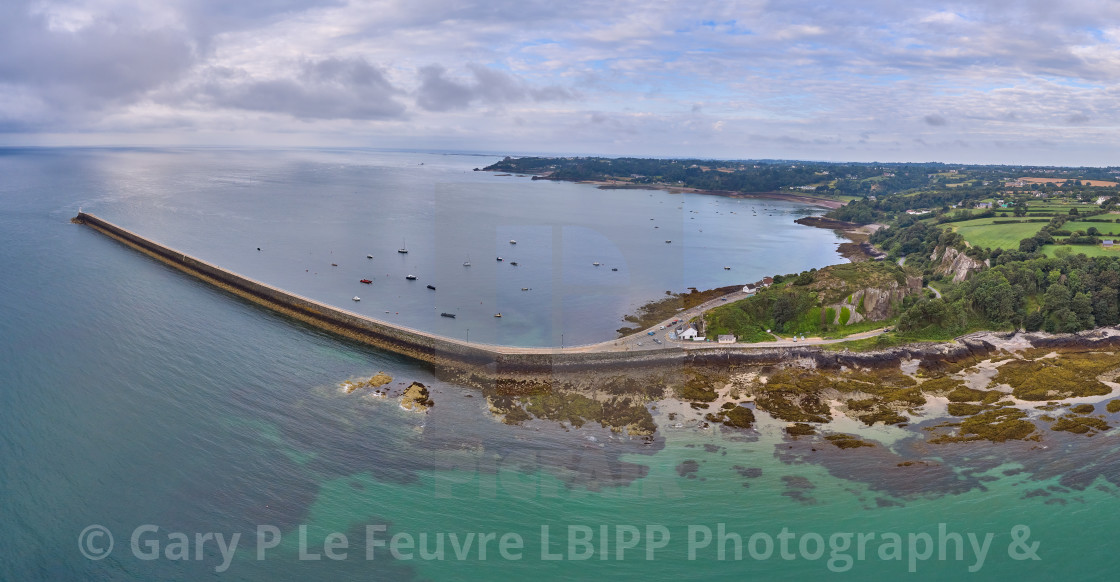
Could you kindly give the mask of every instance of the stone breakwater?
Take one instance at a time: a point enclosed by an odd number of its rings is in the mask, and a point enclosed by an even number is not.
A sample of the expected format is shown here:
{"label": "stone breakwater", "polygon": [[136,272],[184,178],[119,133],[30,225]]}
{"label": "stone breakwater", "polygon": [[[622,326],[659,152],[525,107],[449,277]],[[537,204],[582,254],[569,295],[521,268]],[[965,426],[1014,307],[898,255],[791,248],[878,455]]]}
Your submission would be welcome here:
{"label": "stone breakwater", "polygon": [[468,369],[473,373],[488,376],[523,373],[531,374],[550,373],[562,370],[641,368],[682,363],[689,354],[676,348],[629,353],[588,346],[569,348],[526,348],[483,344],[448,338],[378,320],[338,308],[276,288],[217,266],[146,238],[88,213],[79,213],[71,222],[86,225],[130,247],[199,279],[240,297],[301,321],[351,339],[439,366]]}
{"label": "stone breakwater", "polygon": [[[382,349],[408,356],[456,374],[492,379],[525,376],[552,376],[590,371],[634,373],[688,367],[725,369],[730,366],[765,366],[798,362],[801,366],[825,369],[854,368],[894,368],[906,360],[950,363],[998,352],[1000,342],[1011,340],[1014,334],[983,333],[964,336],[952,342],[903,346],[868,352],[830,351],[813,347],[760,348],[700,347],[669,347],[629,352],[617,347],[613,341],[587,346],[560,348],[527,348],[466,342],[380,321],[281,290],[201,260],[141,236],[88,213],[79,213],[71,222],[83,224],[175,268],[244,299],[319,328]],[[1120,346],[1120,336],[1111,328],[1067,335],[1023,334],[1016,336],[1037,347]]]}

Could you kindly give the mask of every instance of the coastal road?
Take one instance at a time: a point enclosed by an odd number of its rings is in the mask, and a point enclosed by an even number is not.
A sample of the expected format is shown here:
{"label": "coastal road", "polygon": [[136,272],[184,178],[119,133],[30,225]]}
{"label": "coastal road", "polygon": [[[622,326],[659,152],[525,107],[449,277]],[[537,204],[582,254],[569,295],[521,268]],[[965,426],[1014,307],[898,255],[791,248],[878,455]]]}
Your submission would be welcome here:
{"label": "coastal road", "polygon": [[[688,349],[711,348],[714,342],[697,342],[681,340],[670,340],[669,336],[674,330],[673,318],[685,322],[721,305],[750,297],[740,290],[709,301],[695,307],[678,312],[672,319],[668,319],[646,329],[639,333],[612,341],[566,349],[566,351],[592,352],[607,351],[627,351],[648,350],[672,347]],[[739,348],[766,348],[822,345],[871,338],[884,333],[889,329],[885,327],[840,338],[829,339],[818,337],[811,337],[796,341],[782,338],[767,342],[738,342],[731,344],[718,344],[722,347]],[[654,342],[655,338],[662,343]],[[648,335],[652,331],[654,336]]]}

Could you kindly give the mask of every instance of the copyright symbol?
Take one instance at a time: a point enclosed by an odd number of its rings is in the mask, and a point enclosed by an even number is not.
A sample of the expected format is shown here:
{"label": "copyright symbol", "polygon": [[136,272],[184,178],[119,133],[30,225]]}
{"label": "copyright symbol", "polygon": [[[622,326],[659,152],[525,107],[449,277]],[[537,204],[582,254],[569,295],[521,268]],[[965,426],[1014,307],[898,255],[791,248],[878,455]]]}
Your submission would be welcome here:
{"label": "copyright symbol", "polygon": [[106,557],[111,553],[114,543],[113,537],[110,531],[102,525],[90,525],[81,532],[78,539],[79,550],[84,557],[90,560],[100,560]]}

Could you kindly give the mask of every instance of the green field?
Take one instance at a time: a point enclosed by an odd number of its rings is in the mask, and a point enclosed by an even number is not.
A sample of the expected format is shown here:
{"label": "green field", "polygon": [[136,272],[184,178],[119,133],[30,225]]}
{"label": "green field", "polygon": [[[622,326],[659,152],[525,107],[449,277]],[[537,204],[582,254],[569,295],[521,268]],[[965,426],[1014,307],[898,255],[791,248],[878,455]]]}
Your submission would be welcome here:
{"label": "green field", "polygon": [[1041,248],[1047,257],[1054,257],[1058,249],[1070,249],[1073,254],[1084,254],[1089,257],[1109,256],[1110,257],[1120,257],[1120,248],[1110,249],[1106,249],[1099,245],[1046,245]]}
{"label": "green field", "polygon": [[971,245],[984,248],[1018,249],[1020,240],[1034,236],[1046,223],[1028,223],[992,224],[996,220],[1012,220],[1009,218],[985,218],[950,224],[953,230],[961,234]]}
{"label": "green field", "polygon": [[1085,232],[1091,227],[1095,227],[1102,233],[1114,233],[1120,236],[1120,224],[1113,222],[1098,222],[1076,221],[1067,221],[1062,227],[1063,230],[1067,230],[1072,232],[1080,230]]}

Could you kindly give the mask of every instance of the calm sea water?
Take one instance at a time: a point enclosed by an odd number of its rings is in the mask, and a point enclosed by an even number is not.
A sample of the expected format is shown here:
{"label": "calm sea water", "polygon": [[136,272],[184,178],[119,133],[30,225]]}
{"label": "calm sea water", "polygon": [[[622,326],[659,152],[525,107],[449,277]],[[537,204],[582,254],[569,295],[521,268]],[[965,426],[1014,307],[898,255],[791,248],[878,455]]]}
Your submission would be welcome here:
{"label": "calm sea water", "polygon": [[[312,297],[423,329],[500,343],[539,345],[607,340],[631,306],[672,290],[728,284],[835,262],[833,234],[791,224],[802,207],[771,201],[740,201],[642,191],[608,191],[471,172],[493,158],[351,151],[0,150],[0,505],[0,580],[301,579],[450,580],[537,579],[898,579],[1111,579],[1120,459],[1115,436],[1052,437],[1040,444],[930,448],[903,431],[870,431],[877,448],[843,452],[811,440],[788,442],[770,424],[751,434],[667,428],[648,446],[591,426],[573,430],[537,420],[514,428],[495,421],[477,391],[442,381],[428,367],[321,333],[224,294],[68,221],[78,207],[236,271]],[[338,381],[380,371],[431,386],[437,406],[427,415],[410,415],[391,402],[340,393]],[[981,568],[966,537],[960,562],[951,538],[943,562],[936,546],[940,522],[952,533],[994,534]],[[376,540],[425,534],[425,552],[399,544],[399,559],[380,546],[366,559],[371,532]],[[1040,560],[1015,560],[1012,532],[1027,525]],[[735,561],[733,539],[722,561],[717,551],[720,524],[744,539],[743,560]],[[227,570],[216,541],[195,536],[242,534]],[[111,553],[98,561],[82,556],[107,547],[107,536],[78,538],[91,525],[101,525],[115,538]],[[854,532],[877,533],[860,560],[856,546],[832,551]],[[901,561],[880,552],[886,532],[901,534]],[[783,559],[778,537],[784,527],[795,536]],[[689,553],[690,528],[697,547],[709,528],[714,541]],[[927,561],[908,559],[923,555],[927,533],[934,545]],[[460,313],[455,321],[441,321],[440,310]],[[335,558],[323,550],[331,533]],[[768,558],[763,534],[776,544]],[[542,526],[551,538],[542,551]]]}

